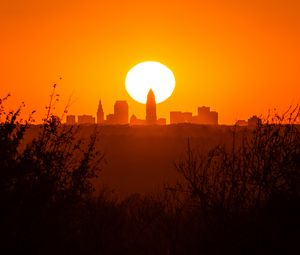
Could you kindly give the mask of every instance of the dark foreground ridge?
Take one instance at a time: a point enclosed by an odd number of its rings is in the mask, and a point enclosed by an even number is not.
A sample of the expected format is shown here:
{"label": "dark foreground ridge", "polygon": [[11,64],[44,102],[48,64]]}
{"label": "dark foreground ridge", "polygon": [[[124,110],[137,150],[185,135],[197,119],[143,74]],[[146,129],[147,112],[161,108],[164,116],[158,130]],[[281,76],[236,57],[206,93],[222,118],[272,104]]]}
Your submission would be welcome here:
{"label": "dark foreground ridge", "polygon": [[[128,195],[134,193],[143,193],[156,192],[166,183],[175,183],[179,175],[174,169],[174,163],[185,154],[188,139],[197,148],[205,151],[222,143],[231,140],[233,128],[232,126],[213,126],[186,124],[177,124],[179,125],[159,126],[140,126],[116,125],[108,126],[86,125],[78,127],[76,134],[76,138],[85,140],[98,129],[98,139],[96,142],[95,147],[97,151],[101,151],[105,153],[105,162],[103,165],[103,171],[99,172],[99,177],[94,183],[97,189],[103,185],[113,190],[121,196]],[[28,129],[24,140],[28,141],[37,136],[41,126],[33,126]],[[245,128],[238,128],[238,132],[243,132]]]}
{"label": "dark foreground ridge", "polygon": [[[41,126],[30,127],[28,123],[19,123],[18,111],[7,114],[4,122],[0,124],[0,194],[1,254],[138,254],[289,254],[298,248],[299,241],[300,189],[300,129],[291,121],[284,125],[285,119],[277,118],[268,123],[260,123],[252,130],[241,128],[179,125],[166,127],[105,127],[97,131],[93,126],[80,128],[62,125],[59,118],[49,114]],[[170,172],[164,172],[164,163],[157,168],[165,159],[170,160]],[[149,182],[158,179],[157,187],[142,189]],[[114,173],[104,176],[111,161],[114,166]],[[124,185],[116,192],[111,192],[109,188],[120,183]],[[166,185],[162,185],[164,178],[159,177],[161,173],[165,174]],[[137,164],[136,169],[132,171],[133,162]],[[102,189],[100,185],[106,185],[109,189]],[[135,180],[127,179],[130,173]]]}

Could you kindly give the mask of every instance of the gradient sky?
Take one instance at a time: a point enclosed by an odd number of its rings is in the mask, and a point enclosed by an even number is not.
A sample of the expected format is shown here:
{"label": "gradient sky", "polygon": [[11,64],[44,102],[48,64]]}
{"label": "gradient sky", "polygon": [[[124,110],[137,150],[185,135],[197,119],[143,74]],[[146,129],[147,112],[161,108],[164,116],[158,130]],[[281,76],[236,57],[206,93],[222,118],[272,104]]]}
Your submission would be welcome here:
{"label": "gradient sky", "polygon": [[78,115],[83,113],[95,115],[99,99],[102,99],[105,114],[112,113],[115,100],[124,99],[129,102],[130,114],[134,113],[140,118],[145,118],[145,107],[131,99],[125,89],[125,76],[129,69],[141,61],[152,60],[162,62],[172,69],[178,82],[171,98],[158,105],[158,117],[169,117],[169,110],[192,111],[195,115],[197,106],[206,105],[219,112],[220,123],[231,124],[238,119],[244,119],[253,114],[265,114],[267,110],[275,107],[284,110],[291,104],[300,103],[300,0],[245,0],[241,1],[162,0],[143,1],[139,0],[100,0],[96,1],[58,0],[0,0],[0,30],[1,34],[0,47],[0,97],[5,96],[8,92],[12,94],[8,107],[15,107],[23,100],[27,105],[25,114],[33,109],[37,110],[36,119],[41,119],[50,94],[52,84],[58,82],[58,93],[62,96],[57,111],[61,113],[67,102],[68,97],[72,95],[73,101],[69,113]]}

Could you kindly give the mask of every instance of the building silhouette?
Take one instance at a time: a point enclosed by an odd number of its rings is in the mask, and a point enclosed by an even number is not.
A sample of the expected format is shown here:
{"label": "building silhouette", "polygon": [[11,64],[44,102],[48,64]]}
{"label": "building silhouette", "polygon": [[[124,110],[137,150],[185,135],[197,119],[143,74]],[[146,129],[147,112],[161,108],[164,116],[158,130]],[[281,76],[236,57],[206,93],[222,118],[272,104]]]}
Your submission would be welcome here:
{"label": "building silhouette", "polygon": [[156,122],[157,125],[166,125],[166,118],[159,118]]}
{"label": "building silhouette", "polygon": [[95,117],[94,117],[91,115],[79,115],[78,118],[78,124],[82,125],[89,124],[95,124]]}
{"label": "building silhouette", "polygon": [[75,125],[76,123],[76,119],[75,115],[67,115],[66,118],[66,124],[69,125]]}
{"label": "building silhouette", "polygon": [[170,111],[170,124],[187,123],[192,123],[192,117],[193,117],[191,112],[172,111],[171,113]]}
{"label": "building silhouette", "polygon": [[136,117],[137,116],[133,114],[130,119],[130,125],[146,125],[146,121],[141,119],[139,119]]}
{"label": "building silhouette", "polygon": [[128,124],[129,114],[129,110],[128,103],[124,100],[120,101],[116,101],[114,107],[114,120],[115,124]]}
{"label": "building silhouette", "polygon": [[193,116],[191,112],[187,112],[175,111],[170,112],[170,124],[189,123],[205,125],[218,125],[218,113],[215,111],[210,111],[210,107],[202,106],[203,107],[198,107],[198,114],[194,116]]}
{"label": "building silhouette", "polygon": [[113,125],[117,124],[115,120],[115,115],[113,114],[110,114],[106,115],[106,121],[104,123],[107,125]]}
{"label": "building silhouette", "polygon": [[218,113],[214,111],[210,111],[210,107],[202,106],[203,107],[198,107],[198,114],[196,118],[196,123],[199,124],[217,125],[218,125]]}
{"label": "building silhouette", "polygon": [[[125,125],[129,123],[132,125],[166,125],[167,120],[164,118],[157,118],[156,107],[156,102],[155,95],[152,89],[150,89],[147,96],[146,109],[146,119],[140,119],[133,115],[131,117],[129,122],[129,108],[128,104],[126,100],[119,100],[115,102],[114,107],[114,113],[106,115],[106,119],[104,113],[102,104],[101,100],[99,100],[96,118],[91,115],[78,115],[78,124],[82,125],[95,124],[97,120],[97,124],[106,125]],[[198,107],[198,111],[197,115],[193,116],[192,112],[170,111],[170,124],[187,123],[206,125],[218,125],[218,112],[210,110],[210,107],[202,106],[203,107]],[[76,125],[76,117],[73,115],[68,115],[66,119],[66,124],[71,125]],[[257,121],[256,116],[249,119],[249,125],[254,125]],[[245,122],[239,121],[236,125],[245,125]]]}
{"label": "building silhouette", "polygon": [[103,124],[104,122],[104,113],[101,101],[100,99],[99,102],[97,112],[97,124]]}
{"label": "building silhouette", "polygon": [[146,124],[149,125],[155,125],[157,122],[156,108],[156,104],[154,92],[150,88],[148,95],[147,95],[146,112]]}
{"label": "building silhouette", "polygon": [[214,125],[218,125],[219,124],[218,119],[219,115],[218,117],[218,112],[214,111],[211,111],[210,116],[211,124]]}

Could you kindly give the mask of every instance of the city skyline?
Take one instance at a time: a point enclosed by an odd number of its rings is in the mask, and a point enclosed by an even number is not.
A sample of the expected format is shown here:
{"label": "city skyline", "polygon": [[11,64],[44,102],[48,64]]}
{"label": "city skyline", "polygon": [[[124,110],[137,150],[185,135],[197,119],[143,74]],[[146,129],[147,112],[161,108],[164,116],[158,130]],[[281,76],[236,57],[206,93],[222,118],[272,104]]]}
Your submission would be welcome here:
{"label": "city skyline", "polygon": [[[166,118],[158,118],[156,111],[157,104],[156,103],[155,95],[152,89],[150,89],[147,96],[145,119],[138,119],[136,115],[132,114],[129,120],[129,108],[128,104],[126,100],[117,100],[114,105],[114,114],[110,113],[106,115],[106,119],[103,117],[105,116],[102,104],[101,99],[99,101],[98,108],[96,113],[97,119],[92,115],[88,115],[86,114],[77,116],[78,121],[76,122],[76,115],[66,115],[66,124],[70,125],[81,124],[89,124],[110,125],[124,125],[128,124],[133,125],[166,125],[167,123]],[[192,112],[187,114],[192,118],[186,119],[177,116],[182,112],[170,112],[170,124],[187,123],[199,124],[218,125],[218,113],[214,111],[210,113],[210,107],[201,106],[203,107],[198,107],[198,112],[197,116],[192,116]],[[176,113],[175,119],[171,116]],[[184,116],[188,113],[183,113]]]}
{"label": "city skyline", "polygon": [[292,254],[299,250],[300,204],[300,0],[152,0],[148,1],[136,0],[0,0],[0,85],[0,168],[1,254],[86,255],[153,255],[218,255],[222,254],[241,255]]}
{"label": "city skyline", "polygon": [[[99,101],[98,108],[96,114],[96,118],[92,115],[85,114],[77,116],[77,122],[75,115],[66,115],[66,124],[69,125],[77,125],[75,124],[84,125],[90,124],[107,125],[129,125],[133,126],[144,125],[167,125],[189,123],[189,124],[210,125],[219,125],[218,119],[219,113],[216,111],[211,111],[210,107],[206,106],[202,106],[197,108],[197,115],[193,115],[193,112],[171,111],[170,114],[170,121],[168,124],[166,118],[158,118],[156,113],[156,109],[157,105],[155,99],[155,95],[151,88],[148,93],[147,100],[145,107],[145,119],[140,119],[133,113],[129,118],[129,106],[126,100],[117,100],[114,105],[114,113],[110,113],[105,116],[104,110],[102,105],[101,98]],[[248,126],[253,127],[259,122],[261,122],[261,119],[255,115],[253,115],[246,120],[238,120],[232,125],[241,126]]]}

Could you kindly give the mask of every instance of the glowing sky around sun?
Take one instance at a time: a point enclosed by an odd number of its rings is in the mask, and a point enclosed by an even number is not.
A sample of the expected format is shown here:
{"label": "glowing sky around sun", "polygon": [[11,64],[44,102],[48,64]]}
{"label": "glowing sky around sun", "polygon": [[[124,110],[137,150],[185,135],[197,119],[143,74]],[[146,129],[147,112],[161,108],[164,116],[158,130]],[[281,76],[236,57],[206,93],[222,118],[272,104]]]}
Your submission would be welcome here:
{"label": "glowing sky around sun", "polygon": [[132,98],[138,102],[145,104],[147,100],[147,96],[150,89],[154,92],[157,104],[162,102],[169,98],[172,94],[174,90],[176,81],[174,75],[170,69],[161,63],[153,61],[148,61],[137,64],[127,74],[125,83],[127,91]]}
{"label": "glowing sky around sun", "polygon": [[112,113],[114,102],[121,99],[128,100],[130,115],[134,113],[138,118],[145,118],[145,107],[131,98],[125,87],[125,79],[129,70],[138,63],[151,60],[162,63],[171,69],[176,78],[176,88],[170,98],[160,104],[157,109],[157,116],[169,118],[169,111],[192,111],[195,115],[198,106],[206,105],[219,112],[220,123],[232,124],[238,119],[245,119],[254,114],[267,113],[268,109],[274,107],[285,110],[290,104],[300,103],[300,77],[299,73],[300,59],[300,0],[220,0],[210,1],[188,0],[154,0],[150,1],[130,0],[123,1],[117,0],[86,1],[72,0],[46,0],[42,1],[30,0],[5,0],[0,2],[0,27],[1,31],[0,50],[0,97],[10,92],[12,96],[9,102],[9,107],[16,107],[23,100],[26,104],[26,113],[37,109],[36,118],[41,119],[44,114],[44,107],[47,103],[52,84],[58,82],[58,90],[61,100],[56,108],[58,112],[62,112],[70,96],[72,97],[69,114],[96,114],[98,102],[101,97],[105,114]]}

